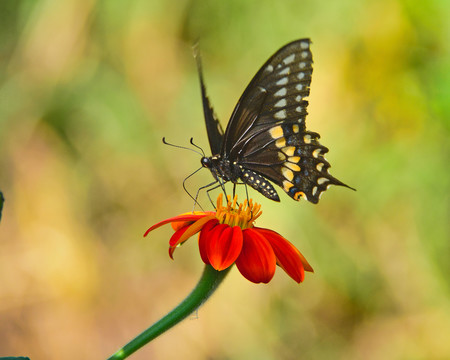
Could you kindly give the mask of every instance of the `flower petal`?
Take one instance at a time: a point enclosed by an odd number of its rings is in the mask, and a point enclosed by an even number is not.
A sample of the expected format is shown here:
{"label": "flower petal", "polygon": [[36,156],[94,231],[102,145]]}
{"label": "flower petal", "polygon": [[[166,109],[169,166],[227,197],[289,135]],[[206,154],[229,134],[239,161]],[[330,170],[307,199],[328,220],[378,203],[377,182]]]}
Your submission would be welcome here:
{"label": "flower petal", "polygon": [[212,219],[204,225],[199,235],[199,237],[198,241],[200,254],[202,259],[205,264],[210,264],[207,254],[207,248],[208,240],[211,236],[211,234],[218,223],[218,219]]}
{"label": "flower petal", "polygon": [[169,255],[172,260],[173,258],[173,254],[178,245],[181,244],[180,239],[183,234],[187,231],[190,225],[188,225],[176,231],[172,236],[169,241]]}
{"label": "flower petal", "polygon": [[211,220],[216,219],[214,215],[207,215],[194,222],[194,223],[190,225],[188,229],[181,237],[179,241],[182,242],[187,240],[187,239],[201,230],[205,224]]}
{"label": "flower petal", "polygon": [[241,251],[243,244],[243,238],[242,229],[237,226],[232,227],[222,224],[224,227],[220,234],[216,233],[208,239],[207,252],[208,258],[213,268],[219,271],[226,269],[235,262]]}
{"label": "flower petal", "polygon": [[195,221],[211,214],[206,213],[198,214],[194,214],[190,213],[188,214],[184,214],[180,215],[161,221],[157,223],[151,227],[145,232],[144,237],[148,235],[148,233],[163,225],[174,222],[182,222],[186,221],[190,222]]}
{"label": "flower petal", "polygon": [[262,228],[254,228],[254,230],[263,235],[269,242],[277,258],[277,263],[289,276],[299,283],[304,280],[304,270],[313,272],[312,268],[297,248],[291,243],[279,234],[271,230]]}
{"label": "flower petal", "polygon": [[187,231],[190,226],[191,225],[184,226],[186,227],[181,228],[174,233],[171,237],[169,241],[169,246],[171,247],[175,247],[182,242],[179,241],[182,235]]}
{"label": "flower petal", "polygon": [[222,224],[218,224],[207,233],[202,239],[203,244],[202,245],[204,248],[204,256],[206,256],[209,265],[211,262],[210,254],[214,255],[214,251],[210,249],[213,247],[218,238],[219,239],[222,232],[230,225]]}
{"label": "flower petal", "polygon": [[240,254],[236,261],[236,265],[243,276],[252,282],[257,283],[268,283],[273,278],[276,267],[276,258],[273,250],[270,244],[266,238],[253,229],[249,228],[243,231],[243,246]]}
{"label": "flower petal", "polygon": [[[176,231],[177,230],[193,222],[192,220],[188,221],[176,221],[171,223],[172,228]],[[210,211],[204,212],[203,212],[195,211],[197,212],[185,213],[178,216],[187,215],[191,215],[198,216],[198,218],[193,221],[195,221],[204,216],[210,215],[213,214],[214,216],[214,213]]]}

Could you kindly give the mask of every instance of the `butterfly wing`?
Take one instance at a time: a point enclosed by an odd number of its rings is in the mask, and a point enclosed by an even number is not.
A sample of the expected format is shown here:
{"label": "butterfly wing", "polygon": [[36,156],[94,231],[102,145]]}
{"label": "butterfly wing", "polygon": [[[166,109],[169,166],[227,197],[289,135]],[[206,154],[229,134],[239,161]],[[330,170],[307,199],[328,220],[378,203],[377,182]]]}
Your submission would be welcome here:
{"label": "butterfly wing", "polygon": [[225,141],[221,152],[235,156],[246,139],[257,131],[266,129],[279,122],[294,122],[299,123],[304,131],[305,127],[304,122],[308,102],[303,98],[309,95],[312,70],[312,55],[309,48],[310,44],[310,39],[303,39],[288,43],[267,60],[248,85],[238,102],[232,114],[225,133]]}
{"label": "butterfly wing", "polygon": [[202,67],[200,55],[197,48],[194,48],[195,56],[201,89],[201,93],[206,127],[207,129],[208,138],[212,154],[213,155],[219,154],[223,144],[224,132],[222,128],[220,123],[215,115],[206,92],[206,88],[204,83]]}
{"label": "butterfly wing", "polygon": [[305,120],[308,102],[304,98],[309,95],[313,63],[309,39],[301,39],[288,44],[275,53],[261,68],[247,87],[234,110],[226,131],[221,153],[223,157],[239,164],[242,168],[253,171],[272,181],[284,189],[289,196],[298,201],[302,197],[313,203],[318,203],[320,194],[331,184],[347,186],[327,173],[330,166],[323,155],[329,150],[318,142],[320,136],[316,133],[306,131]]}

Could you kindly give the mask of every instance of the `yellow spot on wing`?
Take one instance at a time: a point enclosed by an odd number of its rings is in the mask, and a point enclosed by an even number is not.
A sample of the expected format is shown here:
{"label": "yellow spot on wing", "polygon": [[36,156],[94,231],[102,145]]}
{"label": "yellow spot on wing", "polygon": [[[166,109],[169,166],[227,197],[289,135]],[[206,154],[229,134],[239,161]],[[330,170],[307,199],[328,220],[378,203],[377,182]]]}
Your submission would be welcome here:
{"label": "yellow spot on wing", "polygon": [[295,124],[296,125],[293,125],[292,129],[294,133],[298,133],[299,131],[299,125]]}
{"label": "yellow spot on wing", "polygon": [[289,157],[288,160],[289,162],[297,164],[300,160],[300,156],[291,156],[293,157]]}
{"label": "yellow spot on wing", "polygon": [[293,186],[294,185],[290,182],[286,180],[284,180],[283,183],[283,187],[286,192],[288,192]]}
{"label": "yellow spot on wing", "polygon": [[294,176],[293,172],[289,169],[285,167],[282,167],[281,170],[283,175],[287,180],[292,181],[294,177]]}
{"label": "yellow spot on wing", "polygon": [[285,147],[281,150],[288,156],[293,156],[295,151],[295,147],[293,146],[287,146],[289,147]]}
{"label": "yellow spot on wing", "polygon": [[286,143],[286,142],[285,138],[279,138],[281,139],[276,140],[275,144],[278,148],[282,148],[285,147]]}
{"label": "yellow spot on wing", "polygon": [[299,201],[301,197],[305,199],[306,201],[307,199],[307,198],[304,192],[298,191],[300,192],[295,193],[293,198],[298,201]]}
{"label": "yellow spot on wing", "polygon": [[273,139],[277,139],[283,137],[283,130],[281,126],[276,126],[272,128],[269,131],[270,134]]}
{"label": "yellow spot on wing", "polygon": [[301,170],[300,168],[301,167],[296,164],[290,163],[291,162],[288,162],[284,163],[284,166],[292,170],[297,172]]}

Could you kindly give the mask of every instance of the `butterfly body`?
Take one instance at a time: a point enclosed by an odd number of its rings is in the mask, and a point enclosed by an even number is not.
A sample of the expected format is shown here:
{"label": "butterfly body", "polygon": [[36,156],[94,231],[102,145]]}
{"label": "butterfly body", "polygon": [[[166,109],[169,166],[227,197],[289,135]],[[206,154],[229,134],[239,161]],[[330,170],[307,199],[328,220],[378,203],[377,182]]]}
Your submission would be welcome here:
{"label": "butterfly body", "polygon": [[322,192],[332,185],[348,186],[327,173],[330,165],[323,156],[329,150],[318,142],[319,134],[306,130],[305,120],[308,101],[304,99],[309,95],[312,70],[312,58],[309,39],[301,39],[287,44],[270,57],[257,73],[245,90],[233,112],[225,132],[215,116],[206,93],[199,56],[197,62],[199,72],[205,120],[212,156],[201,158],[202,166],[209,168],[215,180],[221,184],[227,182],[247,184],[269,199],[280,201],[278,194],[271,182],[279,186],[294,200],[305,199],[313,203],[317,203]]}
{"label": "butterfly body", "polygon": [[201,163],[203,167],[209,168],[215,180],[219,181],[219,177],[225,182],[229,181],[236,184],[239,180],[255,189],[268,198],[276,201],[280,201],[277,193],[271,183],[267,181],[264,177],[253,171],[244,168],[236,162],[231,163],[230,160],[222,159],[220,155],[208,157],[202,157]]}

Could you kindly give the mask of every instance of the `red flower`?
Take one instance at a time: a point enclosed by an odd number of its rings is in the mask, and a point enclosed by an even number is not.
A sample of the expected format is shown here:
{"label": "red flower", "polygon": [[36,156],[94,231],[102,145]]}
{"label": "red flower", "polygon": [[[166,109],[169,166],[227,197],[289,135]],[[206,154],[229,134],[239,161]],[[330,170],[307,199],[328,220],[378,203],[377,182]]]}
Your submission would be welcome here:
{"label": "red flower", "polygon": [[183,214],[162,221],[154,225],[145,232],[144,237],[151,231],[165,224],[170,223],[175,231],[169,242],[169,255],[173,260],[173,254],[176,248],[193,235],[200,232],[198,241],[201,258],[205,264],[209,264],[215,269],[221,271],[235,263],[242,275],[249,280],[255,283],[268,283],[274,275],[277,264],[293,279],[300,284],[304,279],[304,271],[314,272],[312,268],[300,252],[286,239],[274,231],[253,226],[254,221],[261,215],[260,206],[251,200],[237,206],[237,196],[232,203],[229,196],[226,207],[222,205],[222,193],[217,200],[217,207],[215,212],[196,212]]}

